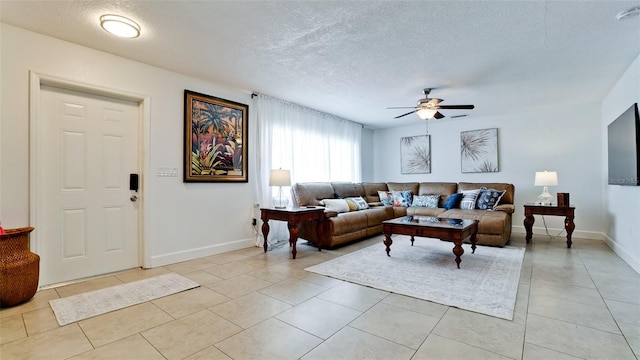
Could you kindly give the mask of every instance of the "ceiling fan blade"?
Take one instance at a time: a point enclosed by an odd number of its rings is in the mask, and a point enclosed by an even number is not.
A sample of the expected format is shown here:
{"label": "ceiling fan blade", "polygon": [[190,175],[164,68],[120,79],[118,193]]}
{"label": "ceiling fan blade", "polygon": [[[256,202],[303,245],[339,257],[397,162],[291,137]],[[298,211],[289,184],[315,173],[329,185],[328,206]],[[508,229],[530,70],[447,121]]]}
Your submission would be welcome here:
{"label": "ceiling fan blade", "polygon": [[445,117],[444,115],[439,112],[436,112],[433,117],[436,119],[440,119]]}
{"label": "ceiling fan blade", "polygon": [[415,108],[415,106],[411,106],[407,107],[388,107],[385,109],[402,109]]}
{"label": "ceiling fan blade", "polygon": [[399,119],[397,118],[403,117],[407,115],[409,115],[416,112],[418,110],[414,110],[412,111],[407,113],[394,117],[394,119]]}
{"label": "ceiling fan blade", "polygon": [[437,109],[474,109],[474,105],[439,105],[433,108]]}

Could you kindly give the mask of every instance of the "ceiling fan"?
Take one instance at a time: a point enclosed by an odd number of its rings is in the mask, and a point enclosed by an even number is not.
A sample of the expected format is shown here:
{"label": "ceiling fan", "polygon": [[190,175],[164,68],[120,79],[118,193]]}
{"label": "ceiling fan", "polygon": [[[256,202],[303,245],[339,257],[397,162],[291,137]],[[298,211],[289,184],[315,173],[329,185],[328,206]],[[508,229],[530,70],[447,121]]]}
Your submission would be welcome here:
{"label": "ceiling fan", "polygon": [[428,98],[432,88],[426,88],[423,90],[425,98],[418,100],[416,107],[389,107],[386,109],[403,109],[412,108],[413,110],[407,113],[394,117],[396,119],[416,112],[421,119],[427,120],[433,118],[439,119],[446,117],[437,110],[456,109],[474,109],[474,105],[439,105],[444,100],[436,98]]}

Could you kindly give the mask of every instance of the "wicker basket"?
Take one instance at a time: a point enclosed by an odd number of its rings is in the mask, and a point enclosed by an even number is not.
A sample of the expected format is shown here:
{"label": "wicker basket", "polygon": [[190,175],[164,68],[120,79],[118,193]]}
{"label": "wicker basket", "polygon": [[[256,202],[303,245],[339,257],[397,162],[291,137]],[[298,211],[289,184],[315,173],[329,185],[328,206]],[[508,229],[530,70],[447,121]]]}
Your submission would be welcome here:
{"label": "wicker basket", "polygon": [[6,234],[0,234],[0,306],[1,308],[17,305],[27,301],[33,297],[37,290],[39,278],[39,265],[40,257],[36,254],[29,251],[29,233],[35,229],[32,227],[24,227],[26,228],[5,229]]}

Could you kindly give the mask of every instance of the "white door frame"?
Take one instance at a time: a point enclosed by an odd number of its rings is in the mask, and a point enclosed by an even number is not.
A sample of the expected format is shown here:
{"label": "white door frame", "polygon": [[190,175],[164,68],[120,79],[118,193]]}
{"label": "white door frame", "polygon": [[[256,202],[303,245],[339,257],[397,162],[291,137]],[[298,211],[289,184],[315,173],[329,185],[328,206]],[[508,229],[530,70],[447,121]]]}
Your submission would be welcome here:
{"label": "white door frame", "polygon": [[40,150],[40,130],[42,118],[40,114],[41,85],[46,85],[130,101],[138,103],[140,111],[138,148],[141,181],[138,197],[139,206],[138,219],[138,240],[139,258],[138,262],[144,269],[151,266],[149,250],[150,246],[146,237],[146,225],[144,191],[148,184],[145,174],[150,174],[148,152],[144,150],[149,148],[150,120],[150,96],[88,84],[30,71],[29,110],[29,149],[30,153],[29,178],[29,218],[35,229],[30,238],[30,244],[32,251],[39,253],[41,248],[41,241],[47,241],[46,234],[39,235],[38,230],[41,219],[38,211],[40,207],[38,190],[41,177],[38,155]]}

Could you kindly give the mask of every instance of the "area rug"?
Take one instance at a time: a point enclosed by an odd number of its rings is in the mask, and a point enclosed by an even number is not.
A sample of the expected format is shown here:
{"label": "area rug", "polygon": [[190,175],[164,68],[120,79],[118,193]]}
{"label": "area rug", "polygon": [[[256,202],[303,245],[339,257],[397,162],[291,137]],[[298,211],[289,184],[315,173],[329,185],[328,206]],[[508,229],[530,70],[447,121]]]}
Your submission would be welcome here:
{"label": "area rug", "polygon": [[453,243],[435,239],[417,238],[412,247],[408,236],[394,236],[389,258],[386,253],[384,244],[380,243],[320,264],[304,269],[311,272],[386,291],[409,296],[505,319],[512,320],[524,254],[524,248],[506,246],[502,248],[482,246],[477,246],[475,254],[471,253],[470,245],[463,243],[464,253],[461,258],[460,270],[456,267],[455,256],[452,252]]}
{"label": "area rug", "polygon": [[169,273],[163,275],[84,293],[49,301],[58,322],[61,326],[78,321],[152,300],[201,286],[188,279],[174,273]]}

